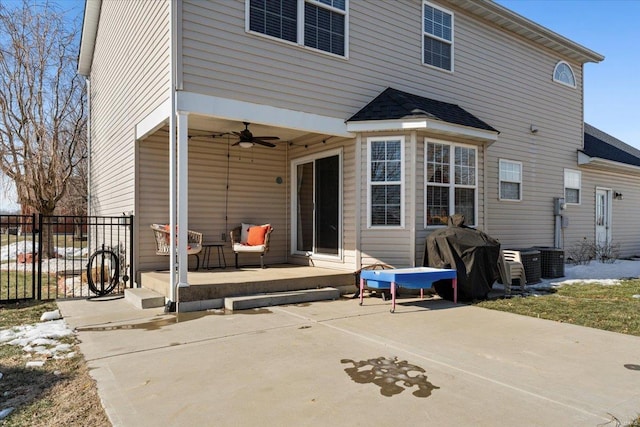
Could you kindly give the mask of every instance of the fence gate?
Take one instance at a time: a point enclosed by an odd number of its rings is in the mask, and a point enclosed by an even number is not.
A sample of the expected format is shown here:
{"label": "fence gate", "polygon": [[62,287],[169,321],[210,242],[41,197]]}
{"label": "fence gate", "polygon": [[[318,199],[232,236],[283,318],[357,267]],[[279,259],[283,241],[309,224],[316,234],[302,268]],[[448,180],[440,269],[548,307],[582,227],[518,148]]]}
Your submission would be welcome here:
{"label": "fence gate", "polygon": [[37,296],[35,273],[37,269],[36,258],[28,254],[37,253],[36,247],[38,239],[35,224],[35,215],[0,215],[0,301],[9,301],[33,299]]}
{"label": "fence gate", "polygon": [[70,216],[0,215],[0,302],[30,299],[85,298],[115,293],[123,293],[126,287],[130,287],[133,274],[133,216],[100,217],[96,216]]}

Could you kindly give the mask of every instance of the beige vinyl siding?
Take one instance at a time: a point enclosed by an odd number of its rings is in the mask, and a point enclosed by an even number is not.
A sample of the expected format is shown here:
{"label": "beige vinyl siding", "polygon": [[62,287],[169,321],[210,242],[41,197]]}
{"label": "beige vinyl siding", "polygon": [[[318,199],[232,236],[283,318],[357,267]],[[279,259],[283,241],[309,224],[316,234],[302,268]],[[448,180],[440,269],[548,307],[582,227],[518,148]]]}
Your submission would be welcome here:
{"label": "beige vinyl siding", "polygon": [[101,7],[100,24],[98,29],[90,78],[91,82],[91,198],[91,213],[98,215],[119,215],[123,212],[136,212],[135,171],[135,125],[168,98],[169,78],[169,2],[156,0],[121,1],[115,0],[104,0]]}
{"label": "beige vinyl siding", "polygon": [[[485,225],[483,214],[487,214],[487,231],[507,245],[552,245],[553,239],[552,199],[563,194],[563,168],[576,168],[575,151],[582,146],[582,66],[577,63],[469,16],[465,12],[446,6],[455,16],[454,73],[445,72],[421,65],[421,1],[381,2],[349,2],[349,58],[339,58],[244,32],[244,1],[207,3],[184,1],[184,81],[186,90],[347,119],[388,86],[459,105],[500,131],[499,139],[486,150],[486,184],[489,209],[483,211],[480,197],[478,226]],[[514,159],[523,163],[523,201],[516,203],[498,202],[498,158]],[[368,241],[370,231],[362,230],[363,262],[376,259],[387,249],[393,249],[393,261],[407,263],[405,232],[385,232],[387,238],[379,243]],[[578,88],[573,89],[552,81],[554,66],[560,60],[568,61],[574,72]],[[417,233],[416,244],[422,246],[424,231]],[[532,123],[540,129],[534,136],[528,131]],[[417,215],[422,216],[423,205],[416,203]],[[421,259],[419,246],[415,257]],[[370,254],[363,248],[372,248]]]}
{"label": "beige vinyl siding", "polygon": [[[496,115],[510,119],[528,120],[546,116],[546,107],[555,99],[567,103],[551,79],[554,65],[560,59],[503,32],[470,19],[461,13],[456,13],[455,42],[455,73],[447,73],[421,64],[421,2],[412,1],[384,2],[350,2],[350,56],[346,60],[243,31],[245,2],[202,2],[185,0],[184,9],[183,65],[185,90],[332,116],[347,119],[388,86],[449,102],[458,103],[492,124]],[[578,90],[562,87],[573,93],[570,108],[580,108],[581,69],[570,61],[579,84]]]}
{"label": "beige vinyl siding", "polygon": [[564,237],[565,255],[576,243],[585,239],[595,241],[595,196],[596,188],[603,188],[622,193],[624,197],[623,200],[612,199],[612,219],[611,224],[612,244],[619,245],[620,257],[640,256],[639,244],[640,240],[640,220],[637,214],[640,210],[640,187],[638,183],[640,179],[640,172],[618,173],[590,167],[579,168],[582,172],[581,205],[569,205],[563,214],[569,219],[569,225],[564,230]]}

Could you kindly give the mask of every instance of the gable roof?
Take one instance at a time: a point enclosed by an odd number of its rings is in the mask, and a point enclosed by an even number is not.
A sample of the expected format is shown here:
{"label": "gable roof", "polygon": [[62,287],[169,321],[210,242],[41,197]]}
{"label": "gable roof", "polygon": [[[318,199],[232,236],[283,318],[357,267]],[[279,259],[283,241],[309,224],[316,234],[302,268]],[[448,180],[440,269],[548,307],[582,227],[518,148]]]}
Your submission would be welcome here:
{"label": "gable roof", "polygon": [[392,88],[387,88],[358,112],[347,120],[347,130],[357,132],[378,131],[402,129],[427,129],[437,132],[453,134],[490,141],[495,141],[499,132],[491,126],[462,108],[458,105],[436,100],[405,92]]}
{"label": "gable roof", "polygon": [[578,156],[579,164],[584,165],[589,164],[629,169],[630,168],[636,169],[640,167],[640,150],[633,147],[606,133],[584,122],[584,145]]}

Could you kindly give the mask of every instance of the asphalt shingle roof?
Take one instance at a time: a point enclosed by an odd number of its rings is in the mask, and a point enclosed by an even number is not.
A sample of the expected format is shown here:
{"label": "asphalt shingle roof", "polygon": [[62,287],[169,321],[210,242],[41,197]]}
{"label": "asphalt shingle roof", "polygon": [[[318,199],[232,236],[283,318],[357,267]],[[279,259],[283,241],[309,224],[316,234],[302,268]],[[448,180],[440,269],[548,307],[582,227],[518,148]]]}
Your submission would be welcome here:
{"label": "asphalt shingle roof", "polygon": [[584,147],[583,152],[591,157],[595,157],[626,164],[636,166],[640,166],[640,151],[629,145],[598,129],[586,123],[584,125]]}
{"label": "asphalt shingle roof", "polygon": [[497,130],[457,105],[427,98],[388,87],[368,104],[349,119],[346,122],[384,120],[392,120],[416,118],[425,118],[490,131],[498,132]]}

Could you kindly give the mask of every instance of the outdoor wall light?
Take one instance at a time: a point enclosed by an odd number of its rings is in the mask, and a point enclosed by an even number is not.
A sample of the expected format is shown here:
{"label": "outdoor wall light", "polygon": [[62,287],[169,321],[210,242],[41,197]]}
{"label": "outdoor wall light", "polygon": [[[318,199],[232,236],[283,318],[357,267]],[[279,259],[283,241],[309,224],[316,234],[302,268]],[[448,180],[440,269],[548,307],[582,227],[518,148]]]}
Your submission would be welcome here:
{"label": "outdoor wall light", "polygon": [[535,134],[536,133],[538,132],[538,127],[533,124],[531,124],[530,127],[530,132]]}
{"label": "outdoor wall light", "polygon": [[614,199],[621,200],[623,200],[623,194],[619,192],[614,192]]}

